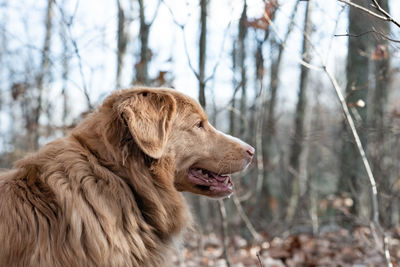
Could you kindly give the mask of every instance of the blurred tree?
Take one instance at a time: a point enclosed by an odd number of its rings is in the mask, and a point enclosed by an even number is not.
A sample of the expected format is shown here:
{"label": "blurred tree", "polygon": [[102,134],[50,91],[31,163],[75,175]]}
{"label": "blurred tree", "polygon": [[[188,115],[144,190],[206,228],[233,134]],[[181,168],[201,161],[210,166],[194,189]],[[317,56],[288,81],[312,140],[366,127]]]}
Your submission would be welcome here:
{"label": "blurred tree", "polygon": [[[139,6],[139,19],[140,27],[139,31],[140,47],[140,60],[135,64],[136,76],[132,83],[135,84],[135,83],[143,85],[149,85],[148,66],[152,56],[152,52],[149,47],[149,35],[150,29],[156,15],[157,10],[152,21],[150,22],[146,22],[144,0],[138,0]],[[120,40],[123,49],[123,42],[126,40]]]}
{"label": "blurred tree", "polygon": [[[346,89],[347,103],[352,115],[356,122],[357,129],[360,135],[361,140],[364,146],[366,145],[367,133],[367,111],[366,107],[368,90],[370,86],[369,75],[370,60],[369,56],[372,46],[371,38],[367,35],[363,35],[357,38],[349,38],[348,43],[347,68],[346,67],[347,82]],[[361,212],[359,205],[361,200],[359,196],[365,197],[365,194],[361,194],[360,180],[364,180],[366,176],[364,169],[361,164],[361,159],[359,153],[348,128],[347,123],[343,120],[343,141],[340,156],[340,169],[339,184],[337,189],[339,194],[346,193],[352,195],[356,200],[353,211]],[[371,29],[371,17],[367,14],[354,7],[350,7],[348,16],[349,20],[348,32],[351,34],[363,34]],[[355,3],[365,7],[369,4],[369,0],[356,0]]]}
{"label": "blurred tree", "polygon": [[38,74],[36,78],[36,86],[38,90],[37,94],[36,105],[33,111],[33,120],[28,125],[28,132],[30,136],[30,150],[37,150],[39,146],[40,128],[40,121],[41,114],[43,110],[43,93],[46,81],[45,79],[49,77],[50,73],[50,50],[52,35],[52,28],[53,12],[54,0],[48,0],[45,19],[45,36],[43,46],[41,53],[41,63]]}
{"label": "blurred tree", "polygon": [[123,67],[124,59],[126,53],[126,49],[129,41],[129,35],[125,25],[127,24],[124,7],[121,5],[121,1],[117,0],[118,19],[117,28],[117,58],[116,79],[116,89],[119,89],[121,85],[121,72]]}
{"label": "blurred tree", "polygon": [[[246,90],[246,77],[245,60],[246,56],[245,49],[245,41],[247,33],[247,5],[246,1],[243,1],[243,7],[240,19],[238,25],[238,36],[234,38],[233,43],[233,48],[231,54],[232,58],[233,86],[234,88],[231,100],[230,117],[230,133],[233,135],[242,135],[244,130],[243,120],[246,112],[242,113],[241,112],[246,106],[245,100]],[[241,88],[243,98],[237,99],[237,94]],[[238,111],[237,104],[238,99],[240,101],[240,106]],[[238,124],[241,125],[239,130],[238,128]]]}
{"label": "blurred tree", "polygon": [[[272,184],[270,180],[272,170],[273,172],[272,159],[275,155],[274,146],[274,142],[276,135],[276,120],[277,98],[278,89],[280,84],[280,78],[282,66],[283,53],[287,42],[293,30],[295,22],[295,18],[300,1],[301,0],[297,0],[291,13],[290,21],[284,38],[279,44],[275,38],[271,38],[271,57],[269,87],[269,95],[263,127],[263,140],[262,144],[263,148],[264,170],[264,180],[262,188],[262,195],[268,196],[262,201],[265,202],[264,206],[275,206],[276,201],[270,193],[269,187]],[[280,198],[279,200],[281,209],[275,208],[270,209],[275,213],[273,217],[278,218],[277,211],[282,212],[284,207],[287,205],[286,200],[287,195],[281,193],[275,196]],[[288,190],[282,188],[282,191],[286,192]]]}
{"label": "blurred tree", "polygon": [[199,72],[198,76],[199,88],[199,101],[202,107],[206,107],[205,89],[206,85],[205,76],[206,62],[207,40],[207,18],[208,0],[200,0],[200,27],[199,50]]}
{"label": "blurred tree", "polygon": [[[391,184],[395,181],[391,181],[389,174],[390,170],[386,160],[390,151],[390,146],[388,136],[390,132],[388,125],[388,97],[391,79],[390,52],[388,46],[388,40],[377,34],[376,33],[373,44],[374,48],[372,54],[372,58],[374,65],[374,71],[375,87],[372,93],[370,118],[371,126],[373,133],[369,141],[371,148],[369,151],[371,158],[373,171],[378,183],[380,209],[381,213],[381,221],[384,226],[389,226],[391,219],[391,212],[393,204],[391,200],[385,197],[391,194]],[[374,30],[386,36],[390,36],[390,23],[383,20],[373,19]],[[378,4],[385,10],[390,13],[388,0],[377,0]]]}
{"label": "blurred tree", "polygon": [[[265,110],[267,105],[266,96],[266,86],[264,85],[264,81],[266,70],[265,61],[263,51],[268,39],[270,35],[270,22],[274,21],[275,13],[278,8],[278,1],[270,1],[265,4],[263,16],[260,18],[253,19],[246,22],[248,26],[255,29],[256,43],[255,60],[254,58],[256,84],[255,88],[254,109],[255,111],[250,118],[250,128],[248,133],[255,137],[248,141],[256,144],[257,158],[257,180],[254,191],[254,195],[249,204],[249,210],[256,210],[255,214],[266,219],[267,222],[273,215],[270,208],[270,202],[272,198],[269,187],[267,185],[266,172],[264,164],[263,145],[263,131]],[[255,205],[261,200],[262,205]],[[261,37],[258,37],[258,32],[261,31]]]}
{"label": "blurred tree", "polygon": [[[246,0],[245,0],[243,4],[243,8],[239,22],[238,41],[238,51],[237,49],[238,57],[238,66],[240,74],[240,86],[241,90],[240,109],[240,117],[246,119],[247,99],[246,84],[247,86],[246,71],[245,61],[246,59],[246,44],[245,44],[247,32],[247,26],[245,25],[247,21],[247,4]],[[243,123],[240,123],[239,136],[244,136],[245,130],[245,123],[241,122]]]}
{"label": "blurred tree", "polygon": [[[70,75],[70,50],[65,22],[63,19],[60,19],[59,30],[59,35],[62,42],[62,85],[61,92],[63,100],[63,104],[62,105],[63,109],[62,113],[62,117],[63,133],[66,134],[67,127],[66,126],[66,122],[68,114],[70,111],[68,100],[68,95],[67,91],[68,87],[68,79]],[[62,8],[64,9],[65,2],[62,2]]]}
{"label": "blurred tree", "polygon": [[[291,221],[297,208],[300,195],[300,178],[305,175],[305,170],[306,164],[300,164],[303,150],[305,135],[305,120],[307,105],[307,88],[308,84],[309,68],[301,64],[300,81],[298,92],[298,100],[294,117],[294,134],[292,138],[292,142],[290,151],[289,166],[289,182],[291,185],[291,194],[286,216],[287,216],[287,221]],[[312,16],[312,1],[308,0],[306,6],[304,24],[302,50],[302,60],[307,63],[311,62],[312,49],[311,38],[313,27],[311,18]]]}

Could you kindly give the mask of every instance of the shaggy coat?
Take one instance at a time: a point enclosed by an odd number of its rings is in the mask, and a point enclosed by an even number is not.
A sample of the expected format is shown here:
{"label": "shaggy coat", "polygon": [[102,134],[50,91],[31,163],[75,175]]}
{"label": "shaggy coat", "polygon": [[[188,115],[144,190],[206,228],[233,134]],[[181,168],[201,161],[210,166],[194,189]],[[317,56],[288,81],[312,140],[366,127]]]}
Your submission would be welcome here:
{"label": "shaggy coat", "polygon": [[[242,142],[219,133],[208,124],[204,113],[196,101],[173,90],[142,88],[118,91],[108,97],[100,108],[89,116],[66,137],[51,142],[35,153],[17,162],[12,170],[0,174],[0,266],[41,266],[45,267],[84,266],[170,266],[168,251],[182,231],[190,224],[190,216],[180,191],[188,191],[213,197],[223,197],[231,193],[230,188],[215,180],[201,180],[214,185],[208,187],[199,183],[200,176],[187,175],[199,170],[192,167],[207,169],[221,179],[216,173],[231,173],[246,168],[255,150]],[[215,151],[215,141],[224,146],[223,151]],[[201,125],[196,124],[200,119]]]}

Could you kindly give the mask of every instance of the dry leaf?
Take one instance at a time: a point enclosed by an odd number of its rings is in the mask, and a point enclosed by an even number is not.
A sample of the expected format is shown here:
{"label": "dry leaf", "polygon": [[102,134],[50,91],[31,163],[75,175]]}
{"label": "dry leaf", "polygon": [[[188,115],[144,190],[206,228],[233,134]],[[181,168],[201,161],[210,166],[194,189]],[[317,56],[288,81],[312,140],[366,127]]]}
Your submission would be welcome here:
{"label": "dry leaf", "polygon": [[374,50],[372,54],[371,59],[375,61],[380,60],[387,59],[388,55],[387,54],[387,47],[383,45],[377,45]]}

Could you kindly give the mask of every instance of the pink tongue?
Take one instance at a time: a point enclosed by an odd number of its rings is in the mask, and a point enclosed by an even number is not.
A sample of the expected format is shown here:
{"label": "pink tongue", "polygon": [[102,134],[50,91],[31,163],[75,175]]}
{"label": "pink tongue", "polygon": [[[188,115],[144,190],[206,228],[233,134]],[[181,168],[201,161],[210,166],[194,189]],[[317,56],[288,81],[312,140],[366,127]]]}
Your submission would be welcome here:
{"label": "pink tongue", "polygon": [[211,178],[211,177],[219,182],[224,182],[225,180],[228,176],[224,175],[218,175],[215,173],[208,171],[207,173],[210,178]]}
{"label": "pink tongue", "polygon": [[224,182],[225,180],[228,176],[220,176],[214,173],[211,173],[213,177],[214,178],[220,182]]}
{"label": "pink tongue", "polygon": [[[224,187],[228,185],[232,185],[232,183],[228,175],[218,175],[215,173],[198,169],[191,169],[189,173],[189,177],[195,181],[196,181],[201,184],[211,185],[216,186],[220,186]],[[229,179],[227,184],[224,183],[227,178]]]}

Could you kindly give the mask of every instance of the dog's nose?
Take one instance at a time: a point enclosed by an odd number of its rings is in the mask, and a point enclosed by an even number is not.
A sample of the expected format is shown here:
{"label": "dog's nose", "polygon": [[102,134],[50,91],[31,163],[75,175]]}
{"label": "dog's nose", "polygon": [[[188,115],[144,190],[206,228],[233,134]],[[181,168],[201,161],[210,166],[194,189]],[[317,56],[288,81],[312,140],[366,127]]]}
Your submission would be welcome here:
{"label": "dog's nose", "polygon": [[253,147],[249,146],[248,147],[246,151],[252,158],[254,156],[255,150]]}

